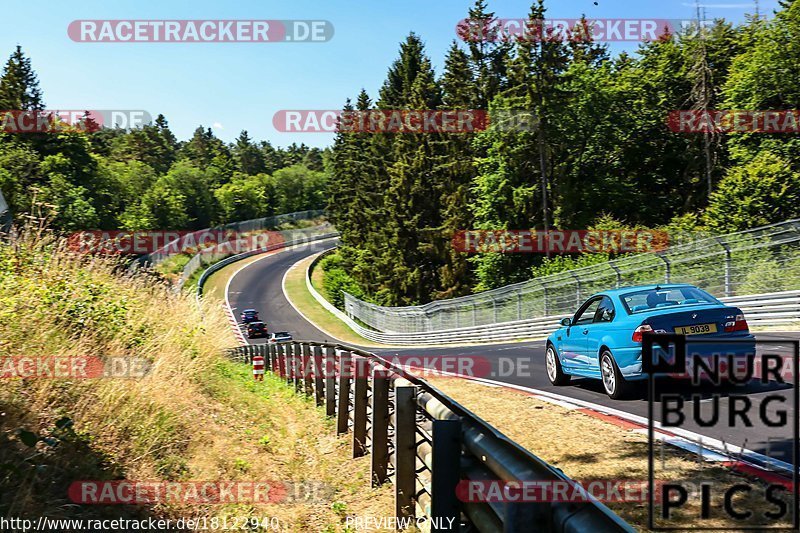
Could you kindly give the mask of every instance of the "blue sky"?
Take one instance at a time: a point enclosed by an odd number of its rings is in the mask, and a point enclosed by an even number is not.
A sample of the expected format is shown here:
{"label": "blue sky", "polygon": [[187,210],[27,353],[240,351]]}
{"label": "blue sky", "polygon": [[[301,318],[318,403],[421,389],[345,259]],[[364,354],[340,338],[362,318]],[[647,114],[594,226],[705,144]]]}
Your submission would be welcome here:
{"label": "blue sky", "polygon": [[[14,14],[13,19],[6,19],[0,37],[0,55],[4,59],[18,43],[33,61],[49,109],[140,109],[165,115],[178,138],[187,139],[198,125],[213,127],[217,136],[230,142],[245,128],[252,138],[283,146],[295,142],[322,147],[331,143],[331,134],[276,132],[271,117],[280,109],[337,109],[363,87],[374,97],[392,61],[396,58],[399,43],[412,30],[422,37],[438,72],[455,33],[455,24],[465,17],[474,0],[299,0],[285,1],[262,0],[224,1],[214,0],[53,0],[5,2],[4,12]],[[328,43],[78,43],[69,39],[66,26],[75,19],[322,19],[332,21],[336,35]],[[630,18],[683,19],[694,17],[694,0],[596,0],[550,0],[549,17]],[[708,18],[720,17],[739,22],[756,4],[743,0],[704,1]],[[496,0],[489,4],[499,18],[523,18],[528,12],[530,1]],[[760,10],[770,15],[777,5],[777,0],[761,0]],[[633,45],[616,43],[611,50],[632,49]]]}

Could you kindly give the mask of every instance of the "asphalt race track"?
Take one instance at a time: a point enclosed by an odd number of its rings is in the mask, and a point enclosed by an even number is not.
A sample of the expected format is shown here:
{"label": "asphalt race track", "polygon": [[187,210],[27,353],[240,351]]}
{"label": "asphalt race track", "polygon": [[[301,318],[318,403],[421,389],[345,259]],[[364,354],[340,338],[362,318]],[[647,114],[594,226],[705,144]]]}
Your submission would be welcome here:
{"label": "asphalt race track", "polygon": [[[546,376],[544,359],[545,340],[463,347],[443,347],[400,349],[369,349],[374,352],[386,356],[443,358],[454,360],[457,355],[479,362],[473,367],[486,370],[479,377],[554,393],[602,405],[644,417],[648,417],[648,403],[644,392],[630,400],[613,400],[607,397],[599,380],[573,379],[572,384],[562,387],[553,387]],[[318,245],[312,250],[304,249],[290,250],[267,257],[250,264],[232,278],[228,291],[229,302],[237,319],[242,309],[255,307],[260,313],[261,319],[266,322],[270,331],[290,331],[296,340],[335,341],[306,321],[285,298],[282,289],[282,281],[285,271],[299,260],[322,250]],[[740,424],[735,428],[723,427],[703,427],[692,418],[686,421],[682,428],[758,452],[782,461],[791,462],[793,401],[792,388],[786,385],[753,385],[746,388],[747,396],[752,403],[753,427]],[[774,400],[764,406],[770,417],[776,418],[775,411],[781,409],[788,411],[791,420],[785,427],[769,428],[757,416],[763,399],[778,396],[786,399],[784,405]],[[724,386],[715,390],[699,390],[704,399],[698,404],[701,413],[708,415],[715,392],[723,397],[719,399],[721,416],[727,417],[728,402],[725,396],[727,388]],[[689,398],[688,382],[668,381],[658,385],[657,391],[677,393]],[[757,334],[758,340],[798,338],[796,333],[784,333]],[[770,344],[772,350],[789,354],[791,344]],[[264,339],[252,339],[251,344],[265,343]],[[655,402],[655,411],[659,420],[659,403]]]}

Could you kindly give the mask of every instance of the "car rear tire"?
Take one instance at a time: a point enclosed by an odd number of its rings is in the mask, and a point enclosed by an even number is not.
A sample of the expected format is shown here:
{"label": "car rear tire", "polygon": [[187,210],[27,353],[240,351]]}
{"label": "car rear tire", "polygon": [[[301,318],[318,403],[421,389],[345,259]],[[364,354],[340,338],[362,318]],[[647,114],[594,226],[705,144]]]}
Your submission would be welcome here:
{"label": "car rear tire", "polygon": [[605,391],[608,396],[613,399],[623,399],[628,397],[633,387],[632,383],[625,380],[616,363],[613,356],[609,350],[604,350],[601,354],[600,361],[601,380]]}
{"label": "car rear tire", "polygon": [[556,386],[560,386],[568,384],[571,380],[571,376],[564,373],[554,347],[552,344],[548,344],[546,352],[546,371],[550,382]]}

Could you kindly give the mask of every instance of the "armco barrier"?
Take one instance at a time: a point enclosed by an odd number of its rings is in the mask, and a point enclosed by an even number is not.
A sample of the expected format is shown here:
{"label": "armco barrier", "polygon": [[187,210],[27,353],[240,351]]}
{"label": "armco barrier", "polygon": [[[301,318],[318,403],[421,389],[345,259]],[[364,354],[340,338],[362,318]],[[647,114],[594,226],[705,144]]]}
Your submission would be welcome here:
{"label": "armco barrier", "polygon": [[[310,279],[311,271],[327,252],[316,257],[306,271],[306,286],[317,302],[345,323],[358,334],[371,341],[391,345],[423,345],[492,342],[544,337],[548,335],[558,328],[561,319],[573,316],[569,314],[557,315],[509,322],[446,330],[411,333],[380,332],[364,327],[326,300],[313,286]],[[751,325],[771,325],[800,323],[800,291],[785,291],[783,292],[721,298],[723,302],[740,308]]]}
{"label": "armco barrier", "polygon": [[[607,532],[633,532],[633,528],[595,499],[575,502],[468,502],[459,497],[458,485],[469,481],[506,483],[535,482],[574,483],[562,472],[526,450],[433,386],[377,355],[344,345],[297,341],[291,343],[242,346],[229,350],[229,357],[248,364],[254,355],[264,356],[266,369],[290,383],[298,393],[313,398],[318,407],[323,407],[327,416],[335,417],[337,434],[352,433],[352,457],[369,456],[372,487],[390,482],[394,485],[395,515],[398,521],[427,517],[431,531],[476,530],[480,531]],[[467,523],[463,529],[456,525]]]}
{"label": "armco barrier", "polygon": [[[204,267],[231,256],[232,250],[244,249],[246,254],[255,241],[249,238],[244,238],[231,242],[225,242],[206,249],[192,257],[184,267],[176,287],[180,290],[193,274]],[[332,235],[333,227],[327,222],[320,225],[301,229],[283,230],[279,232],[281,236],[278,243],[257,249],[269,251],[285,246],[287,242],[294,243],[310,242],[314,238],[321,235]]]}

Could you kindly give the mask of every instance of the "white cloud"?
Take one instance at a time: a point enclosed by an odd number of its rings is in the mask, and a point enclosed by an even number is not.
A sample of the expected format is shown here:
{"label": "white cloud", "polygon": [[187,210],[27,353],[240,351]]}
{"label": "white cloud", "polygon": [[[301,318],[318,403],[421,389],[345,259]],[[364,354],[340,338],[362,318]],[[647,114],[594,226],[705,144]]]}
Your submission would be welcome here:
{"label": "white cloud", "polygon": [[214,122],[211,126],[215,129],[220,129],[220,130],[224,129],[224,126],[219,122]]}

